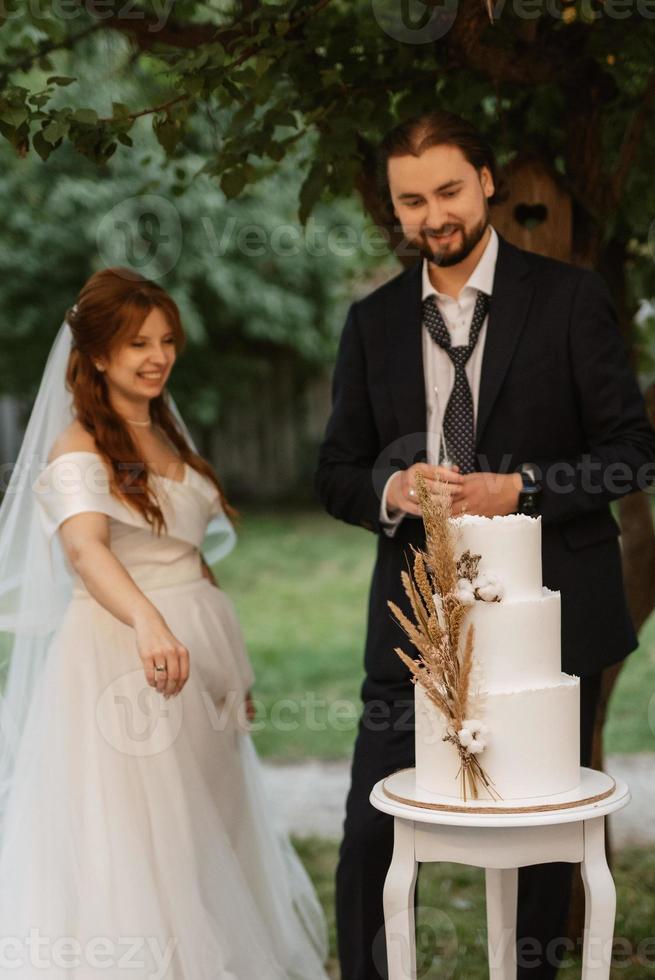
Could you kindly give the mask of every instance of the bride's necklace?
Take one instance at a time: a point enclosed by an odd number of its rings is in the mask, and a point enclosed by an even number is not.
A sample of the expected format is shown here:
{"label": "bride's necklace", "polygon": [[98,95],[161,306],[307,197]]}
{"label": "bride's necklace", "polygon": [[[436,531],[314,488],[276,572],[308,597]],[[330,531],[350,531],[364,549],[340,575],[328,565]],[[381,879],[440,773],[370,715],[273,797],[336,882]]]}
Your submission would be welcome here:
{"label": "bride's necklace", "polygon": [[151,427],[152,423],[152,420],[145,421],[141,421],[125,418],[125,421],[133,425],[140,427]]}

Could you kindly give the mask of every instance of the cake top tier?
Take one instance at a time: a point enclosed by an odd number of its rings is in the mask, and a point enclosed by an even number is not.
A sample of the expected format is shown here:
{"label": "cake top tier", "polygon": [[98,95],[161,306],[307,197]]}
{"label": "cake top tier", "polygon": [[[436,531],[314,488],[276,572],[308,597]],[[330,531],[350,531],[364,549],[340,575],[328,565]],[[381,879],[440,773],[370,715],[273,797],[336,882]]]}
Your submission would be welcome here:
{"label": "cake top tier", "polygon": [[469,515],[451,519],[451,523],[455,532],[455,551],[457,559],[466,551],[481,556],[479,567],[480,574],[491,575],[502,584],[504,601],[540,598],[542,588],[541,535],[541,518],[517,514],[489,518]]}

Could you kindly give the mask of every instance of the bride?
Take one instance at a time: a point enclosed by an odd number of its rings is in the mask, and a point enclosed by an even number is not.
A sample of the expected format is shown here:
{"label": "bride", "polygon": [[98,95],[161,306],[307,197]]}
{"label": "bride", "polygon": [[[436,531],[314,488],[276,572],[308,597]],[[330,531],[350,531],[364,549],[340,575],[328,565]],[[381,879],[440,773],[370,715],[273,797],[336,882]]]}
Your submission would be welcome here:
{"label": "bride", "polygon": [[259,764],[247,727],[253,674],[231,601],[215,583],[209,565],[231,549],[234,539],[229,506],[211,466],[198,455],[165,387],[185,338],[177,306],[161,287],[126,269],[106,269],[89,278],[54,343],[21,451],[0,511],[0,628],[10,642],[9,668],[0,711],[0,975],[51,980],[130,977],[151,980],[322,980],[326,953],[325,924],[311,883],[264,798]]}

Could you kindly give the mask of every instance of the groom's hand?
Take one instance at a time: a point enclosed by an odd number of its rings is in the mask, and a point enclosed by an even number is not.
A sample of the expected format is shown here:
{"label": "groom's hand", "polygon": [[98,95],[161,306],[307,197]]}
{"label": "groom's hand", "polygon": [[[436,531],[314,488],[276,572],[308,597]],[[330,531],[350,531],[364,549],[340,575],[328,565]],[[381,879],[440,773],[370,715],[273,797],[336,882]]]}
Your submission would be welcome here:
{"label": "groom's hand", "polygon": [[461,477],[451,496],[451,512],[454,517],[464,513],[488,517],[509,515],[517,510],[519,494],[522,487],[522,479],[520,473],[502,474],[474,472]]}
{"label": "groom's hand", "polygon": [[388,512],[390,516],[400,511],[417,516],[421,515],[416,486],[416,479],[419,475],[424,479],[428,492],[437,493],[437,482],[446,484],[452,495],[460,485],[464,477],[459,474],[457,466],[450,468],[422,463],[417,463],[404,470],[398,471],[389,482],[386,501]]}

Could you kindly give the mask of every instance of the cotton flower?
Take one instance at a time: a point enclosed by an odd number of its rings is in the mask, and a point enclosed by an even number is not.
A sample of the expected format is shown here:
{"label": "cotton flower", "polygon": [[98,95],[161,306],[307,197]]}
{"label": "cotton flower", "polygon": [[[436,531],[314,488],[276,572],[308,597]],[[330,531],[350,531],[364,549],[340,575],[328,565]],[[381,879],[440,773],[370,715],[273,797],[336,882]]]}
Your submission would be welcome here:
{"label": "cotton flower", "polygon": [[467,749],[469,754],[478,754],[484,751],[486,747],[487,741],[485,737],[489,731],[488,727],[478,719],[464,719],[463,726],[458,732],[458,739],[463,748]]}
{"label": "cotton flower", "polygon": [[474,590],[474,586],[472,582],[465,578],[459,578],[455,594],[457,599],[464,605],[470,605],[474,603],[476,597]]}
{"label": "cotton flower", "polygon": [[503,587],[501,582],[491,573],[486,573],[481,575],[471,584],[475,598],[488,602],[501,601],[503,594]]}
{"label": "cotton flower", "polygon": [[476,737],[481,734],[488,734],[489,730],[487,725],[478,719],[465,719],[462,723],[464,727],[472,732],[475,738]]}
{"label": "cotton flower", "polygon": [[460,743],[463,747],[468,748],[473,740],[473,736],[471,732],[468,728],[463,728],[458,731],[458,739]]}

